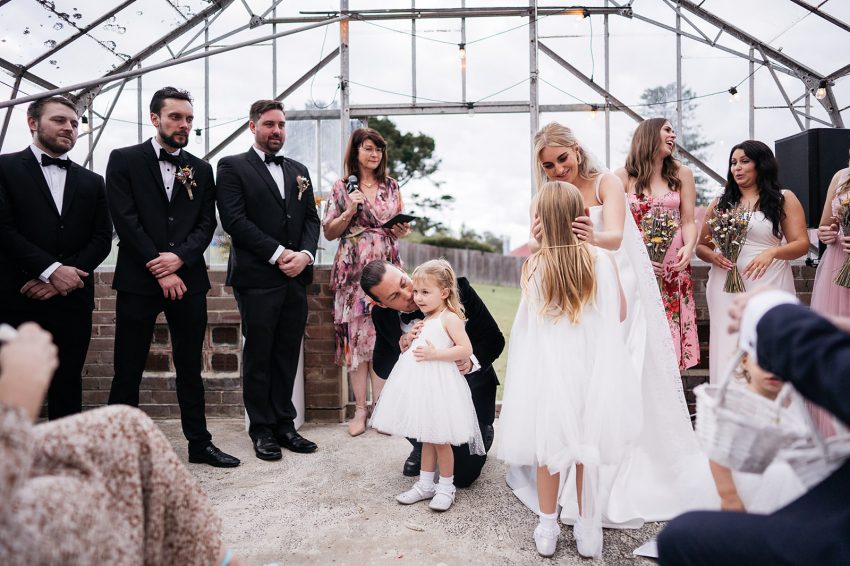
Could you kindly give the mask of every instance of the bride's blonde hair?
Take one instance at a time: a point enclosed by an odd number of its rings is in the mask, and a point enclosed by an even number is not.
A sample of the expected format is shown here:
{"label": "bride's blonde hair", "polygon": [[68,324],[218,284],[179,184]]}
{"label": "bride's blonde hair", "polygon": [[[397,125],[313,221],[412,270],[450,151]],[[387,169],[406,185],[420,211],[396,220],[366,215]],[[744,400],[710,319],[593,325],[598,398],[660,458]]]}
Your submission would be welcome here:
{"label": "bride's blonde hair", "polygon": [[595,260],[586,243],[579,241],[572,231],[572,222],[585,211],[581,193],[574,185],[560,181],[551,181],[543,184],[535,197],[533,206],[542,225],[541,249],[530,256],[522,268],[522,288],[526,289],[534,273],[539,270],[543,304],[540,314],[556,318],[567,316],[573,324],[579,323],[584,305],[589,302],[593,303],[596,291]]}
{"label": "bride's blonde hair", "polygon": [[414,269],[412,277],[413,281],[425,279],[430,279],[442,290],[448,289],[449,293],[445,301],[447,309],[455,314],[462,320],[466,320],[465,315],[464,308],[460,301],[456,276],[449,262],[444,259],[428,260]]}

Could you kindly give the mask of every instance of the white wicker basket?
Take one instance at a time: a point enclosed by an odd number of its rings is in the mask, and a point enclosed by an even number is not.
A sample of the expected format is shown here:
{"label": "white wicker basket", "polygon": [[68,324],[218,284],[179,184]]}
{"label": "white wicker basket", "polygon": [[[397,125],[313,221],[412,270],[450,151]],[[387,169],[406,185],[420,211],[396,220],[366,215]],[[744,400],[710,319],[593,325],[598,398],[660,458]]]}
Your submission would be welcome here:
{"label": "white wicker basket", "polygon": [[762,473],[773,460],[779,450],[807,433],[798,420],[791,418],[783,406],[793,390],[789,384],[785,384],[776,399],[772,401],[744,388],[730,388],[730,383],[744,352],[739,351],[730,362],[719,384],[702,384],[694,390],[697,406],[696,433],[707,456],[722,465],[738,471],[754,473]]}

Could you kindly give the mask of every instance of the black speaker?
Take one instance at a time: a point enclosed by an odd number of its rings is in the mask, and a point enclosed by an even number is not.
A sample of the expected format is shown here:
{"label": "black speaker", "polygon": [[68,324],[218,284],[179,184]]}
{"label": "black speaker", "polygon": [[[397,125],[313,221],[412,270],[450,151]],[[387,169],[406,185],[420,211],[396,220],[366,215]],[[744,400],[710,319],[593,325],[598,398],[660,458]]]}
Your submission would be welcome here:
{"label": "black speaker", "polygon": [[783,187],[793,191],[802,203],[809,228],[818,228],[830,181],[837,171],[848,166],[850,143],[850,129],[815,128],[775,141],[775,154],[779,163],[779,179]]}

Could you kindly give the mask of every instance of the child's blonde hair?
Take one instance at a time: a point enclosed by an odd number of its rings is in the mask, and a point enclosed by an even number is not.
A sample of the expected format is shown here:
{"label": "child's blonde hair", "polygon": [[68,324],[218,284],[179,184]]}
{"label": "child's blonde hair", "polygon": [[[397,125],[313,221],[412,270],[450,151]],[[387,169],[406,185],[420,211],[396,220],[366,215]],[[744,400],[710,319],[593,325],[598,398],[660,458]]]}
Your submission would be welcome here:
{"label": "child's blonde hair", "polygon": [[574,185],[560,181],[551,181],[543,184],[535,197],[533,206],[542,225],[541,249],[530,256],[522,267],[522,286],[525,290],[534,272],[539,270],[543,300],[541,314],[558,318],[566,315],[573,324],[580,323],[583,305],[594,300],[596,290],[595,259],[584,242],[579,241],[572,231],[572,224],[575,218],[585,213],[581,193]]}
{"label": "child's blonde hair", "polygon": [[457,278],[449,262],[444,259],[428,260],[415,269],[411,278],[415,281],[418,279],[431,278],[440,289],[447,289],[449,293],[448,297],[445,299],[446,307],[460,318],[466,321],[464,308],[460,301],[457,283]]}

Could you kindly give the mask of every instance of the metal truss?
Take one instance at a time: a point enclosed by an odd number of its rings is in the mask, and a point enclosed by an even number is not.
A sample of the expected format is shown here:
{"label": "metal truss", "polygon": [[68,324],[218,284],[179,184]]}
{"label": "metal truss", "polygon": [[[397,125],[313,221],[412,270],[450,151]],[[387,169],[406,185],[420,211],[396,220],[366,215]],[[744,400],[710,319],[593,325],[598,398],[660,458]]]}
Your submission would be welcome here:
{"label": "metal truss", "polygon": [[[284,99],[334,60],[339,60],[340,109],[288,110],[288,120],[341,120],[340,149],[344,148],[350,134],[350,119],[377,116],[488,113],[529,113],[529,132],[537,131],[540,112],[605,112],[605,162],[610,162],[610,112],[620,111],[639,122],[644,118],[610,92],[609,18],[613,16],[639,20],[669,32],[676,40],[677,129],[682,130],[682,39],[692,40],[749,62],[749,132],[753,137],[755,110],[769,107],[756,106],[753,75],[757,65],[767,67],[786,105],[802,131],[813,122],[842,128],[844,123],[832,89],[834,81],[850,73],[850,64],[828,74],[819,73],[710,12],[699,3],[688,0],[662,0],[676,15],[675,28],[640,13],[629,3],[606,0],[603,7],[579,6],[538,6],[537,0],[528,0],[528,5],[466,8],[464,0],[455,8],[417,8],[415,0],[411,0],[409,8],[349,10],[349,0],[340,0],[338,12],[303,12],[297,17],[275,17],[280,0],[270,0],[262,14],[253,14],[246,2],[235,3],[246,8],[247,22],[214,38],[210,38],[210,26],[235,0],[213,0],[209,6],[102,77],[61,88],[33,73],[30,69],[136,1],[124,0],[86,27],[26,65],[16,65],[0,58],[0,67],[12,73],[15,79],[10,100],[0,102],[0,109],[8,108],[0,136],[0,147],[5,138],[12,107],[47,95],[66,94],[78,102],[81,112],[88,112],[90,123],[96,115],[102,122],[89,132],[89,152],[85,163],[91,168],[93,154],[126,83],[134,79],[139,82],[138,107],[139,139],[142,135],[143,102],[140,97],[142,76],[152,71],[269,41],[272,47],[272,89],[278,100]],[[528,100],[515,101],[467,101],[465,72],[466,18],[502,18],[528,18],[529,39]],[[411,29],[411,98],[408,104],[350,104],[349,30],[351,21],[410,20]],[[461,101],[441,103],[423,102],[417,99],[417,21],[444,18],[460,19]],[[563,15],[603,18],[605,78],[600,86],[551,48],[538,40],[537,23],[540,18]],[[339,24],[339,46],[283,91],[277,92],[277,38],[332,24]],[[540,51],[602,98],[597,104],[540,104],[538,58]],[[214,49],[221,41],[247,30],[270,25],[272,34]],[[850,25],[801,0],[787,0],[848,33]],[[237,127],[211,151],[207,134],[204,158],[212,159],[247,128],[247,122]],[[724,178],[683,147],[679,146],[680,153],[717,182],[724,182]],[[819,101],[829,117],[829,123],[811,114],[811,95],[821,88],[827,92]],[[92,112],[93,99],[117,89],[105,115]],[[780,74],[800,80],[803,93],[793,99],[779,78]],[[36,95],[17,97],[23,79],[46,90]],[[209,65],[204,68],[206,113],[205,128],[209,129]],[[143,67],[145,61],[165,48],[172,58]],[[741,42],[744,47],[738,49],[717,43],[724,34]],[[699,22],[715,27],[716,35],[712,38],[698,26]],[[194,33],[181,47],[173,44],[194,29]],[[278,33],[278,26],[299,25]]]}

